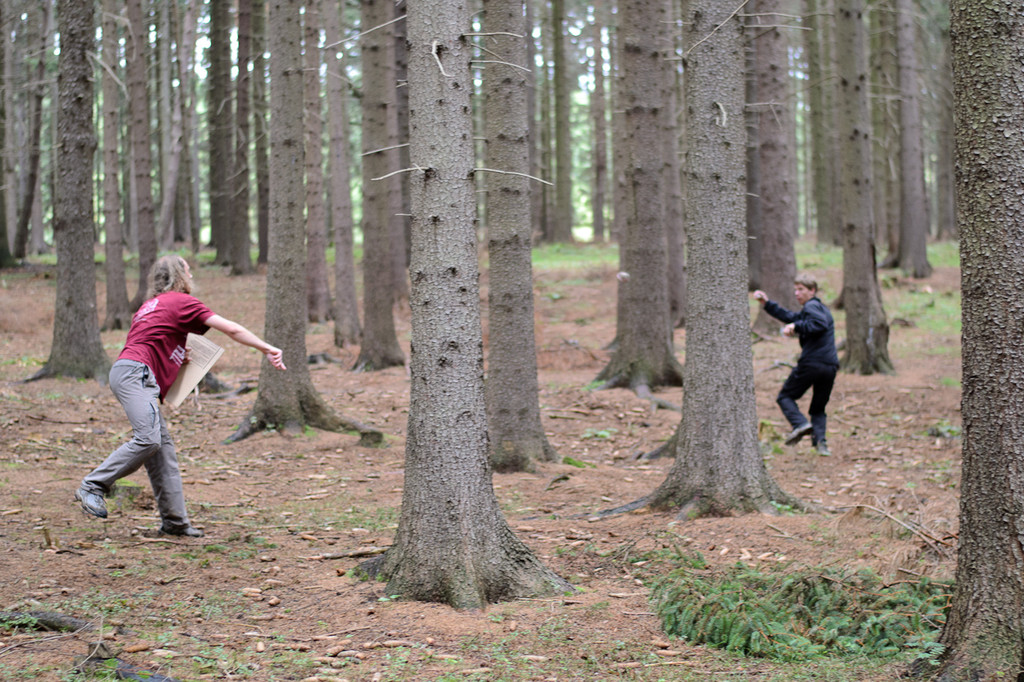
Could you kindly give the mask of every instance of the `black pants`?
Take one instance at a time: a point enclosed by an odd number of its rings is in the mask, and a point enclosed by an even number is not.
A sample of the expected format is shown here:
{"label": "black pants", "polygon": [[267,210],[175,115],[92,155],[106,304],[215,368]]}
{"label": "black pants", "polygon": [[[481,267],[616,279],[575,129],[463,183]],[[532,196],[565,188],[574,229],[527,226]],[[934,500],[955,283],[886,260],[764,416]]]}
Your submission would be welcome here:
{"label": "black pants", "polygon": [[802,397],[810,387],[814,389],[809,409],[810,422],[813,428],[811,442],[815,445],[826,440],[826,415],[825,408],[830,398],[837,370],[834,366],[803,365],[798,363],[781,388],[776,401],[792,428],[796,428],[808,422],[798,407],[796,401]]}

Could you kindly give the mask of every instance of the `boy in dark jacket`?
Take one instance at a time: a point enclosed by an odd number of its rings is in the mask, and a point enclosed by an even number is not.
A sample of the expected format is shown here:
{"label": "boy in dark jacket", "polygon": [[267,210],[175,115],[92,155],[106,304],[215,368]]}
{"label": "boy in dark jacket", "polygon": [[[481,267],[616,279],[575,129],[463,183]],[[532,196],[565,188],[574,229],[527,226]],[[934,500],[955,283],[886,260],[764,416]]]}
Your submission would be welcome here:
{"label": "boy in dark jacket", "polygon": [[[802,273],[794,280],[794,296],[803,308],[798,312],[789,311],[767,297],[762,290],[753,291],[753,297],[762,304],[769,315],[785,323],[781,333],[789,337],[798,336],[802,350],[798,363],[785,382],[777,397],[777,403],[793,429],[784,440],[787,445],[793,445],[806,435],[811,433],[813,445],[820,455],[831,455],[826,440],[826,416],[825,409],[830,397],[839,364],[834,335],[834,322],[830,311],[817,296],[817,281],[808,275]],[[796,403],[809,388],[813,389],[809,411],[810,421],[803,416]]]}

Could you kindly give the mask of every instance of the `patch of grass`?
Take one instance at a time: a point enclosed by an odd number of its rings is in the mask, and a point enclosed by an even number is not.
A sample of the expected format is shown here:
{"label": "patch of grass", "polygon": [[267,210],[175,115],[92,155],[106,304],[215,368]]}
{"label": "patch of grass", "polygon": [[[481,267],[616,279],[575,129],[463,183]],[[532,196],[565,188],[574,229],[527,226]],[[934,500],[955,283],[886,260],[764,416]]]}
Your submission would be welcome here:
{"label": "patch of grass", "polygon": [[807,569],[790,573],[766,574],[740,566],[717,574],[703,575],[686,568],[677,569],[655,583],[651,600],[666,632],[695,644],[704,644],[742,654],[784,661],[810,660],[824,656],[854,656],[893,657],[909,650],[917,653],[917,658],[932,660],[942,651],[936,640],[944,621],[952,592],[952,585],[923,578],[915,582],[905,581],[888,585],[868,570],[852,574],[825,569]]}
{"label": "patch of grass", "polygon": [[538,271],[574,269],[603,265],[617,265],[619,260],[617,244],[543,244],[532,249],[532,260],[533,268]]}

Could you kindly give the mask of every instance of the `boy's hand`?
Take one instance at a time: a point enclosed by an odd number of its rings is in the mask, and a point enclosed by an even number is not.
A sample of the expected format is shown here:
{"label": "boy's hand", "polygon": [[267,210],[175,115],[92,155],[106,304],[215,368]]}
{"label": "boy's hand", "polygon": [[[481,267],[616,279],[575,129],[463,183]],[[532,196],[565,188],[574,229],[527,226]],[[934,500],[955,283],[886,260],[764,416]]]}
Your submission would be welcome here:
{"label": "boy's hand", "polygon": [[789,323],[782,328],[782,332],[784,336],[791,337],[796,335],[795,329],[795,325],[793,323]]}
{"label": "boy's hand", "polygon": [[752,293],[753,298],[763,304],[767,302],[768,298],[765,292],[761,290],[757,290]]}

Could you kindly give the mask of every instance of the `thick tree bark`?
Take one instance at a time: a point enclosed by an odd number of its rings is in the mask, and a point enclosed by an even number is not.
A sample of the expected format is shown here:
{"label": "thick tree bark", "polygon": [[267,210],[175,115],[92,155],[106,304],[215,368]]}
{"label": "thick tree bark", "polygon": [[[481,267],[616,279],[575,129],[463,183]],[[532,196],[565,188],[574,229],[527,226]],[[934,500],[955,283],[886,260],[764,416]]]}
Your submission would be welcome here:
{"label": "thick tree bark", "polygon": [[97,146],[93,117],[93,70],[88,54],[94,50],[95,28],[93,0],[61,0],[58,13],[61,43],[58,78],[57,119],[56,200],[54,206],[54,231],[57,254],[57,280],[53,338],[48,361],[33,378],[64,376],[94,378],[105,384],[110,362],[103,349],[99,331],[93,250],[94,221],[92,160]]}
{"label": "thick tree bark", "polygon": [[899,265],[903,271],[916,278],[928,277],[932,271],[927,254],[927,242],[930,219],[925,186],[924,147],[919,97],[920,87],[918,71],[917,44],[913,0],[896,0],[897,18],[896,40],[897,44],[900,99],[900,220]]}
{"label": "thick tree bark", "polygon": [[405,363],[404,354],[398,342],[393,313],[395,294],[392,265],[394,257],[392,236],[400,230],[400,199],[398,155],[394,145],[396,141],[397,113],[395,109],[394,44],[391,30],[387,24],[393,19],[392,3],[387,0],[367,0],[361,3],[363,34],[361,38],[361,59],[363,75],[362,112],[363,190],[363,268],[364,318],[363,337],[355,368],[366,370],[379,370]]}
{"label": "thick tree bark", "polygon": [[893,0],[877,0],[869,15],[869,39],[867,43],[868,65],[871,76],[869,105],[871,114],[872,195],[876,242],[885,244],[885,254],[881,267],[897,267],[899,255],[901,177],[900,172],[899,73],[896,38],[896,15]]}
{"label": "thick tree bark", "polygon": [[304,281],[305,263],[303,105],[303,79],[301,14],[302,0],[271,0],[269,17],[271,90],[270,173],[271,178],[269,252],[266,305],[266,340],[283,350],[287,371],[277,371],[265,359],[261,366],[258,396],[252,410],[229,440],[238,440],[256,431],[270,428],[294,431],[307,425],[331,431],[352,430],[360,432],[362,444],[377,444],[383,440],[381,432],[337,416],[314,389],[308,368],[305,335],[307,324],[305,288],[294,284]]}
{"label": "thick tree bark", "polygon": [[[330,128],[329,152],[331,215],[335,249],[334,277],[335,281],[335,294],[332,311],[334,322],[334,345],[340,348],[359,343],[361,336],[355,277],[352,200],[351,191],[348,108],[348,83],[345,73],[345,67],[338,47],[331,47],[325,56],[327,67],[327,86]],[[324,20],[326,45],[338,46],[341,40],[343,2],[327,0]]]}
{"label": "thick tree bark", "polygon": [[[11,253],[8,232],[8,214],[6,210],[7,200],[7,189],[5,183],[0,182],[0,268],[13,267],[17,262]],[[0,93],[0,145],[4,144],[6,137],[6,115],[7,111],[6,104],[6,97]],[[6,73],[6,47],[7,39],[0,42],[0,74]],[[4,18],[8,15],[0,3],[0,25],[3,25]],[[2,168],[2,161],[0,161],[0,180],[7,177]]]}
{"label": "thick tree bark", "polygon": [[847,329],[846,351],[841,361],[842,367],[847,371],[863,374],[893,371],[887,346],[889,328],[878,282],[875,258],[870,125],[865,29],[863,21],[864,0],[837,0],[837,31],[841,156],[841,200],[843,220],[843,306],[846,311]]}
{"label": "thick tree bark", "polygon": [[558,455],[548,441],[541,422],[535,336],[531,254],[530,202],[528,113],[526,107],[526,57],[523,0],[484,0],[483,28],[486,48],[494,61],[484,70],[485,164],[488,169],[503,171],[487,177],[488,248],[490,268],[488,299],[489,343],[486,391],[491,463],[496,471],[522,471],[531,469],[535,460],[551,461]]}
{"label": "thick tree bark", "polygon": [[631,0],[621,5],[620,54],[622,73],[619,107],[624,110],[623,167],[625,186],[621,205],[616,203],[616,213],[624,216],[624,233],[620,235],[620,273],[617,310],[616,349],[608,364],[596,378],[607,387],[627,387],[642,394],[662,385],[681,385],[682,369],[674,354],[667,291],[666,233],[663,223],[665,202],[663,180],[664,146],[662,118],[664,109],[663,29],[667,24],[667,3],[663,0]]}
{"label": "thick tree bark", "polygon": [[[666,290],[669,308],[668,318],[671,328],[685,327],[686,315],[686,279],[684,223],[685,219],[685,209],[683,193],[680,146],[680,135],[685,132],[685,126],[680,125],[679,106],[681,102],[679,65],[674,47],[674,32],[662,32],[663,104],[661,123],[663,130],[662,136],[664,213],[663,222],[666,239]],[[678,25],[679,18],[676,2],[669,2],[670,25]]]}
{"label": "thick tree bark", "polygon": [[1024,418],[1019,387],[1024,381],[1024,355],[1020,340],[1024,330],[1024,309],[1019,293],[1023,281],[1020,264],[1024,258],[1018,189],[1024,182],[1024,169],[1017,146],[1006,142],[1019,139],[1024,123],[1024,104],[1018,95],[1024,82],[1019,66],[1024,58],[1024,8],[1014,0],[986,3],[953,0],[951,7],[958,199],[958,221],[960,225],[963,308],[963,453],[956,590],[940,641],[946,648],[936,679],[941,681],[1019,679],[1024,657],[1024,619],[1019,605],[1024,599],[1024,553],[1020,539],[1024,534]]}
{"label": "thick tree bark", "polygon": [[[761,288],[769,292],[773,299],[790,309],[798,308],[793,292],[793,284],[796,274],[796,260],[794,244],[797,226],[797,200],[796,157],[791,142],[795,135],[795,128],[789,60],[791,29],[786,28],[787,18],[794,14],[789,0],[758,0],[755,6],[756,23],[748,25],[756,56],[756,71],[759,118],[758,151],[762,170],[757,198],[760,205],[762,247],[760,256]],[[779,323],[760,307],[754,326],[761,332],[778,329]]]}
{"label": "thick tree bark", "polygon": [[146,24],[141,0],[128,0],[126,7],[130,34],[126,55],[129,103],[133,177],[136,195],[135,215],[139,257],[139,287],[132,301],[132,310],[137,309],[145,299],[147,291],[147,274],[158,256],[152,187],[152,155],[150,141],[150,116],[147,73]]}
{"label": "thick tree bark", "polygon": [[831,36],[832,30],[831,0],[806,0],[806,19],[809,30],[804,33],[807,54],[809,89],[808,95],[812,156],[811,166],[813,202],[816,221],[817,242],[821,244],[836,244],[840,237],[838,209],[839,203],[836,196],[838,159],[836,149],[834,98],[835,88],[833,84],[834,64]]}
{"label": "thick tree bark", "polygon": [[305,271],[306,278],[307,314],[310,322],[326,322],[330,316],[330,292],[326,259],[327,241],[327,230],[323,191],[323,155],[322,150],[323,128],[322,102],[320,83],[320,44],[321,16],[319,0],[307,0],[304,17],[305,109],[306,178],[305,183],[307,264]]}
{"label": "thick tree bark", "polygon": [[408,599],[443,602],[459,608],[481,608],[490,602],[555,593],[572,588],[550,570],[515,536],[501,514],[493,491],[487,455],[487,428],[484,402],[482,340],[475,228],[474,163],[470,99],[472,84],[469,66],[473,51],[465,33],[469,25],[468,7],[450,0],[426,0],[409,4],[410,148],[412,165],[413,239],[411,270],[412,347],[410,404],[402,510],[393,547],[365,568],[387,581],[387,592]]}
{"label": "thick tree bark", "polygon": [[[119,175],[120,160],[118,150],[120,130],[119,121],[119,110],[123,100],[116,74],[101,70],[103,101],[103,127],[102,150],[103,172],[103,206],[106,267],[106,311],[102,329],[127,329],[132,321],[125,274],[123,225],[120,212]],[[117,0],[103,0],[102,38],[102,62],[113,71],[119,62],[118,53]]]}
{"label": "thick tree bark", "polygon": [[748,307],[745,216],[744,41],[742,20],[733,15],[733,7],[715,0],[691,0],[683,19],[687,63],[686,98],[688,109],[686,170],[688,199],[687,231],[689,247],[688,318],[682,419],[678,431],[674,464],[664,483],[645,500],[653,507],[678,509],[683,517],[751,511],[772,512],[774,501],[800,505],[781,491],[767,472],[759,449]]}

